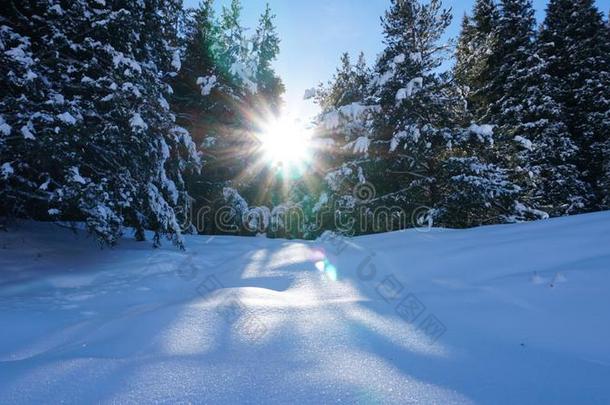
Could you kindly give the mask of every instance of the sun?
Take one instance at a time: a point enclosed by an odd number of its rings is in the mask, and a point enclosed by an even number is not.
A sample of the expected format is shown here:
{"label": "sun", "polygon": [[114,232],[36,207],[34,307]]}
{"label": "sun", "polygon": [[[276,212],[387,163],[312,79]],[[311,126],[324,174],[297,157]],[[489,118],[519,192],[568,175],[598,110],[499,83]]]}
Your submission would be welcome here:
{"label": "sun", "polygon": [[259,135],[260,144],[264,160],[269,164],[284,169],[303,169],[309,162],[312,156],[311,145],[311,133],[297,122],[286,117],[281,117],[265,124],[263,130]]}

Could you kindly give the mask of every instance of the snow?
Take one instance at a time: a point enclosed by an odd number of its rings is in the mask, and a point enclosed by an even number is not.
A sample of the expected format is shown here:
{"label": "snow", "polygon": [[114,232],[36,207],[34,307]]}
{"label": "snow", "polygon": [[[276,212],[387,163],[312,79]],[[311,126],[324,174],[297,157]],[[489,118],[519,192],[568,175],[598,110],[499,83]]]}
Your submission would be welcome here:
{"label": "snow", "polygon": [[49,178],[43,182],[38,188],[40,190],[46,191],[47,190],[49,185],[51,181],[51,179]]}
{"label": "snow", "polygon": [[65,99],[63,95],[58,93],[55,93],[51,95],[47,103],[53,105],[61,105],[65,104]]}
{"label": "snow", "polygon": [[473,123],[468,127],[467,131],[464,135],[468,138],[473,135],[476,137],[478,141],[484,143],[488,143],[493,146],[494,142],[494,130],[495,126],[487,124],[482,125],[478,125]]}
{"label": "snow", "polygon": [[133,71],[142,74],[142,69],[139,63],[133,59],[126,57],[123,53],[119,52],[113,50],[113,63],[116,68],[122,65],[125,65]]}
{"label": "snow", "polygon": [[80,175],[79,168],[77,167],[71,167],[69,171],[70,171],[72,180],[77,183],[85,185],[88,182]]}
{"label": "snow", "polygon": [[414,63],[421,63],[422,61],[422,54],[419,52],[414,52],[410,53],[410,60]]}
{"label": "snow", "polygon": [[33,70],[28,69],[25,76],[26,81],[31,81],[39,77],[38,76],[38,75],[32,71]]}
{"label": "snow", "polygon": [[140,114],[138,113],[134,113],[131,118],[130,120],[130,124],[132,128],[134,131],[145,130],[149,127],[148,126],[144,121]]}
{"label": "snow", "polygon": [[326,130],[334,130],[340,127],[344,124],[359,120],[364,121],[374,112],[380,111],[380,107],[377,105],[365,105],[357,102],[342,106],[323,115],[320,123]]}
{"label": "snow", "polygon": [[543,211],[535,209],[528,207],[521,203],[517,203],[515,207],[516,211],[521,214],[529,214],[539,219],[547,219],[550,217],[549,214]]}
{"label": "snow", "polygon": [[242,212],[247,212],[248,208],[248,204],[246,201],[239,193],[236,189],[229,187],[225,187],[223,190],[223,196],[226,202],[231,203],[240,215]]}
{"label": "snow", "polygon": [[521,136],[516,136],[515,135],[514,140],[518,143],[524,148],[531,151],[533,148],[533,143],[529,140]]}
{"label": "snow", "polygon": [[14,175],[14,170],[10,162],[4,162],[0,167],[0,177],[3,179],[8,179],[13,173]]}
{"label": "snow", "polygon": [[24,66],[28,67],[34,64],[33,59],[23,50],[22,46],[19,46],[3,52],[8,56],[17,61]]}
{"label": "snow", "polygon": [[324,403],[561,404],[610,402],[610,323],[606,322],[610,299],[610,211],[523,224],[484,227],[466,230],[423,229],[346,239],[333,233],[311,242],[220,236],[186,236],[187,251],[124,239],[115,250],[99,250],[93,240],[52,224],[21,222],[8,232],[0,232],[0,357],[0,403]]}
{"label": "snow", "polygon": [[[413,124],[408,126],[405,130],[400,131],[394,134],[390,143],[390,151],[393,153],[403,140],[409,140],[414,143],[418,142],[421,135],[421,131],[417,125]],[[404,147],[406,148],[407,146],[405,143]]]}
{"label": "snow", "polygon": [[123,91],[132,93],[132,94],[138,98],[139,98],[143,97],[140,91],[134,84],[130,82],[125,82],[121,87]]}
{"label": "snow", "polygon": [[341,122],[340,118],[340,113],[337,111],[331,111],[323,116],[322,119],[322,126],[327,130],[332,130],[336,129],[340,126]]}
{"label": "snow", "polygon": [[170,110],[170,106],[167,100],[163,96],[159,96],[158,101],[161,106],[164,109],[162,110],[168,111]]}
{"label": "snow", "polygon": [[326,192],[322,192],[318,200],[312,209],[312,211],[316,213],[321,211],[323,207],[324,207],[328,204],[329,200],[328,195]]}
{"label": "snow", "polygon": [[348,105],[342,106],[339,108],[339,112],[345,117],[351,120],[361,119],[365,117],[372,112],[379,111],[380,107],[376,105],[365,105],[355,102]]}
{"label": "snow", "polygon": [[396,64],[403,64],[406,59],[406,58],[405,54],[402,54],[402,53],[394,57],[393,62]]}
{"label": "snow", "polygon": [[57,118],[64,123],[69,125],[73,125],[76,124],[77,120],[68,112],[64,112],[64,113],[57,115]]}
{"label": "snow", "polygon": [[64,13],[64,12],[60,5],[58,4],[51,6],[48,10],[53,12],[54,13],[58,15],[63,15]]}
{"label": "snow", "polygon": [[494,129],[494,125],[485,124],[483,125],[472,124],[469,128],[469,130],[473,133],[485,138],[493,137]]}
{"label": "snow", "polygon": [[353,152],[357,154],[363,154],[368,153],[368,150],[371,142],[369,138],[365,136],[360,136],[353,144]]}
{"label": "snow", "polygon": [[392,69],[385,72],[380,76],[376,77],[373,81],[373,82],[376,86],[381,87],[388,83],[394,76],[394,70]]}
{"label": "snow", "polygon": [[34,140],[36,138],[35,137],[32,131],[34,131],[33,130],[31,122],[28,122],[28,124],[21,127],[21,132],[22,136],[26,139]]}
{"label": "snow", "polygon": [[175,70],[176,72],[180,71],[182,66],[181,64],[181,60],[180,51],[177,49],[173,52],[172,57],[171,65]]}
{"label": "snow", "polygon": [[390,144],[390,151],[393,152],[396,150],[402,140],[407,138],[409,134],[405,131],[399,131],[398,133],[394,134]]}
{"label": "snow", "polygon": [[407,94],[407,90],[406,88],[402,88],[398,90],[396,94],[396,100],[399,101],[406,99],[408,97]]}
{"label": "snow", "polygon": [[402,88],[397,91],[396,98],[397,101],[401,101],[412,96],[416,92],[422,87],[423,83],[423,77],[418,77],[409,81],[406,88]]}
{"label": "snow", "polygon": [[306,89],[304,93],[303,100],[309,100],[315,98],[317,94],[317,92],[316,88],[309,88],[311,89]]}
{"label": "snow", "polygon": [[231,66],[229,70],[232,75],[237,76],[241,80],[251,93],[258,93],[258,85],[252,79],[254,76],[254,72],[249,68],[240,62],[234,62]]}
{"label": "snow", "polygon": [[2,116],[0,114],[0,134],[5,136],[9,136],[12,130],[12,127],[6,123],[6,122]]}
{"label": "snow", "polygon": [[210,95],[217,83],[217,79],[216,75],[210,75],[212,76],[203,77],[199,77],[196,82],[196,84],[200,86],[201,90],[201,94],[202,96],[206,96]]}

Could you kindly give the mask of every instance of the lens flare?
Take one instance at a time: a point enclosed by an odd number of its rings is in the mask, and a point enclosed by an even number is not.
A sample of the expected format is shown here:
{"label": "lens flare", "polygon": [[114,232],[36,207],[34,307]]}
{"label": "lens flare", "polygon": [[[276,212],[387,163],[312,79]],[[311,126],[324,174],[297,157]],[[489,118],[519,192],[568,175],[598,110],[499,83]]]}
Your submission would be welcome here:
{"label": "lens flare", "polygon": [[324,261],[319,261],[315,263],[316,270],[317,268],[320,272],[324,272],[326,266]]}
{"label": "lens flare", "polygon": [[311,134],[296,122],[285,117],[281,117],[265,125],[264,130],[260,133],[259,138],[264,158],[267,162],[279,168],[281,168],[287,173],[303,170],[309,162],[311,158]]}
{"label": "lens flare", "polygon": [[336,267],[331,264],[331,265],[326,266],[325,273],[328,278],[332,281],[337,281],[338,277],[338,275]]}
{"label": "lens flare", "polygon": [[325,275],[326,277],[332,281],[337,281],[338,277],[338,272],[336,267],[330,263],[328,259],[323,259],[325,260],[320,260],[314,263],[314,265],[318,271],[319,271]]}

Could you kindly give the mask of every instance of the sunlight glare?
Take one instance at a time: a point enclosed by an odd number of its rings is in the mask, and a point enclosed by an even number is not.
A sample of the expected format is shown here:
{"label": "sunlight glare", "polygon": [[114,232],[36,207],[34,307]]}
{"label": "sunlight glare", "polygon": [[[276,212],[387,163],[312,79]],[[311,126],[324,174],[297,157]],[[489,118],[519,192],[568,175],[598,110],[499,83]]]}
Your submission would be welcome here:
{"label": "sunlight glare", "polygon": [[307,130],[301,126],[296,122],[284,117],[282,117],[266,125],[262,134],[260,134],[261,147],[265,160],[272,165],[285,169],[302,169],[309,161],[311,157],[311,137]]}

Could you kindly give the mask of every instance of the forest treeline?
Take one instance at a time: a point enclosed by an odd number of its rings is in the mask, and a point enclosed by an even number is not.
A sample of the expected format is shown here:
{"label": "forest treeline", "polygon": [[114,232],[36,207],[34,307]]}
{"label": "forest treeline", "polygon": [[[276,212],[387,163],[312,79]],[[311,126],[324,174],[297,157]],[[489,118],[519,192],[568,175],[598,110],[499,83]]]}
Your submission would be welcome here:
{"label": "forest treeline", "polygon": [[[279,237],[313,238],[328,230],[348,234],[372,233],[422,225],[457,227],[524,221],[608,209],[610,202],[610,27],[592,0],[549,0],[544,20],[537,26],[531,0],[477,0],[471,14],[463,17],[461,33],[455,44],[442,40],[453,14],[437,0],[391,0],[381,21],[384,37],[381,52],[372,66],[345,53],[332,80],[306,93],[322,110],[314,122],[314,157],[304,175],[288,177],[261,161],[257,131],[281,111],[284,85],[272,66],[281,49],[272,9],[263,9],[256,28],[248,29],[241,23],[241,4],[235,0],[218,12],[212,0],[204,0],[197,8],[184,10],[180,0],[113,1],[109,0],[31,0],[9,2],[0,15],[0,210],[1,216],[84,222],[103,244],[114,244],[127,226],[134,229],[137,238],[144,239],[144,230],[153,230],[157,245],[164,234],[181,247],[184,232],[258,234]],[[296,212],[298,221],[285,220]]]}

